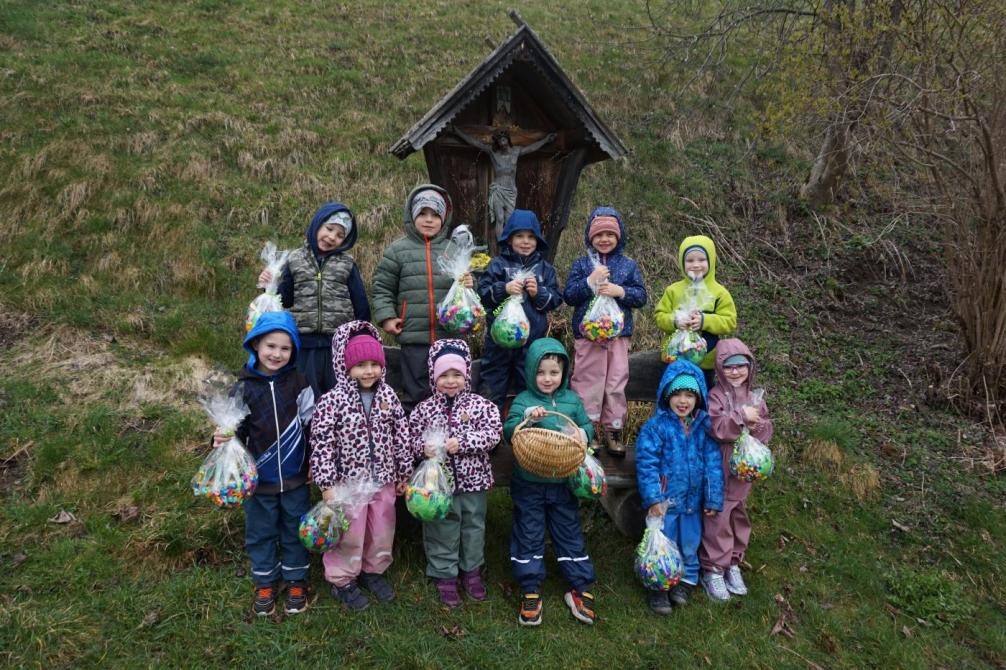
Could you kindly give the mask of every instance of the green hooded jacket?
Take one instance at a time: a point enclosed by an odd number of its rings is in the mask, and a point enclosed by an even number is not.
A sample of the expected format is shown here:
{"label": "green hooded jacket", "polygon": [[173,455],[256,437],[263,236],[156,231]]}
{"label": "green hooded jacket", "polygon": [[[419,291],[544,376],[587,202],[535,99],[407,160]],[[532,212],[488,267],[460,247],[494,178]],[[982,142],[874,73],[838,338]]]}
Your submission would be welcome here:
{"label": "green hooded jacket", "polygon": [[[578,395],[569,389],[568,385],[571,374],[571,362],[567,353],[559,341],[552,338],[540,338],[530,343],[525,360],[525,378],[527,382],[527,389],[516,396],[512,403],[504,425],[504,436],[510,440],[517,425],[524,420],[526,409],[541,406],[548,410],[564,414],[586,432],[588,442],[593,438],[593,426]],[[540,360],[547,354],[557,354],[565,360],[560,388],[551,394],[545,394],[539,390],[535,381]],[[555,479],[543,478],[525,471],[515,460],[513,475],[526,481],[542,483],[557,483],[566,482],[565,478]],[[569,424],[557,417],[547,416],[534,424],[537,427],[558,431]]]}
{"label": "green hooded jacket", "polygon": [[[386,248],[373,276],[371,300],[374,322],[380,326],[385,320],[403,316],[402,332],[397,336],[399,344],[428,345],[436,340],[452,336],[436,322],[436,304],[444,298],[454,279],[440,272],[436,260],[447,248],[453,207],[446,189],[430,184],[423,184],[412,190],[405,201],[403,225],[404,235],[396,239]],[[411,204],[417,193],[427,189],[437,191],[444,197],[447,207],[441,230],[429,241],[417,231],[411,215]]]}
{"label": "green hooded jacket", "polygon": [[[709,261],[709,269],[703,281],[711,296],[710,301],[702,307],[703,317],[702,332],[716,336],[715,341],[734,333],[737,323],[737,314],[734,302],[728,290],[716,281],[716,252],[714,243],[709,237],[699,235],[685,238],[680,244],[678,258],[682,279],[669,285],[665,290],[654,311],[655,324],[664,332],[670,334],[675,331],[674,312],[683,303],[687,289],[693,284],[684,271],[684,256],[687,249],[698,246],[705,250]],[[712,370],[715,364],[715,342],[710,342],[709,350],[699,366],[703,369]]]}

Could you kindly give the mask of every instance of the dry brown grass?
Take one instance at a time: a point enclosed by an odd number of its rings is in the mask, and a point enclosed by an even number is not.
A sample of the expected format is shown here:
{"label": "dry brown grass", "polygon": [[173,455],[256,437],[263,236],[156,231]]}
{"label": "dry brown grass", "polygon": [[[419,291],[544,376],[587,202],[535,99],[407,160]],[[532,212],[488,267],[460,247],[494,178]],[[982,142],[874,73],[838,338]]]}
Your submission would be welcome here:
{"label": "dry brown grass", "polygon": [[848,471],[840,476],[840,480],[844,483],[858,500],[863,501],[875,498],[879,492],[880,484],[879,472],[873,465],[866,463],[859,463],[852,466]]}
{"label": "dry brown grass", "polygon": [[68,275],[70,270],[69,262],[65,258],[46,257],[44,258],[35,259],[24,264],[18,269],[18,272],[24,280],[33,280],[48,277],[64,277]]}
{"label": "dry brown grass", "polygon": [[818,439],[813,441],[803,449],[800,456],[802,463],[819,471],[829,473],[837,473],[841,471],[844,460],[844,455],[837,443],[831,440]]}

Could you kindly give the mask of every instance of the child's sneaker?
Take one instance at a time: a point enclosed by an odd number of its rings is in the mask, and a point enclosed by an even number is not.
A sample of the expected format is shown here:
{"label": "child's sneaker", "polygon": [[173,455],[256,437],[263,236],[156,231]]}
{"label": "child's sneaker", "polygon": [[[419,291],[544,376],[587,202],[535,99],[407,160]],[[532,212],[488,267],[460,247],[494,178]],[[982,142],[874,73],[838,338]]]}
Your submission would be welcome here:
{"label": "child's sneaker", "polygon": [[302,581],[296,581],[288,584],[287,589],[285,605],[285,612],[288,614],[298,614],[306,610],[308,606],[308,600],[309,588],[306,582]]}
{"label": "child's sneaker", "polygon": [[525,593],[522,597],[518,623],[525,626],[536,626],[540,624],[542,620],[542,603],[540,593]]}
{"label": "child's sneaker", "polygon": [[715,602],[727,602],[730,598],[730,594],[726,587],[725,581],[722,572],[715,570],[705,571],[700,580],[709,598]]}
{"label": "child's sneaker", "polygon": [[725,575],[725,579],[726,589],[732,594],[740,596],[747,595],[748,591],[739,566],[733,565],[728,570]]}
{"label": "child's sneaker", "polygon": [[669,600],[673,605],[680,606],[684,606],[688,603],[690,592],[689,586],[683,583],[679,583],[673,587],[669,593]]}
{"label": "child's sneaker", "polygon": [[352,611],[362,611],[367,609],[370,605],[370,601],[360,590],[355,580],[342,587],[333,585],[331,591],[332,596]]}
{"label": "child's sneaker", "polygon": [[362,572],[358,577],[358,581],[361,586],[369,591],[381,602],[390,602],[394,600],[395,596],[394,591],[387,579],[382,574]]}
{"label": "child's sneaker", "polygon": [[253,612],[259,616],[267,616],[271,615],[275,612],[276,596],[276,589],[275,585],[264,585],[262,586],[257,586],[255,590],[255,596],[253,604]]}
{"label": "child's sneaker", "polygon": [[620,430],[611,429],[606,431],[607,451],[609,455],[617,457],[625,457],[626,453],[626,448],[622,436],[622,431]]}
{"label": "child's sneaker", "polygon": [[594,598],[588,591],[579,591],[572,589],[565,594],[565,602],[569,607],[574,617],[584,623],[592,625],[595,619],[594,608]]}
{"label": "child's sneaker", "polygon": [[655,613],[662,615],[668,615],[672,613],[672,607],[669,600],[667,592],[652,590],[647,590],[647,601],[650,609]]}
{"label": "child's sneaker", "polygon": [[461,573],[461,583],[464,590],[470,598],[476,601],[482,601],[486,600],[488,595],[482,579],[481,569],[477,568],[474,570]]}
{"label": "child's sneaker", "polygon": [[449,608],[459,607],[462,603],[458,590],[457,578],[440,578],[436,580],[436,585],[442,604]]}

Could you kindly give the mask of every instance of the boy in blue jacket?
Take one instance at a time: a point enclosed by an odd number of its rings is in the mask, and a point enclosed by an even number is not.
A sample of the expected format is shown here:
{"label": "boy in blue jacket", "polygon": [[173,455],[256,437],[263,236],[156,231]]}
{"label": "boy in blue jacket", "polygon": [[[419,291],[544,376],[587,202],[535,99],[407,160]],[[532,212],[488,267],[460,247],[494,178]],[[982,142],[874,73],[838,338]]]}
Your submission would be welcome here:
{"label": "boy in blue jacket", "polygon": [[[285,612],[296,615],[307,608],[309,556],[298,535],[300,517],[309,510],[307,431],[314,409],[314,394],[306,378],[295,368],[300,344],[295,320],[288,312],[267,312],[260,317],[242,342],[249,358],[233,391],[241,394],[250,411],[235,433],[255,459],[259,478],[255,493],[245,501],[245,546],[250,558],[255,591],[253,613],[266,617],[274,612],[280,576],[287,584]],[[214,446],[220,447],[231,438],[218,432],[214,436]]]}
{"label": "boy in blue jacket", "polygon": [[647,509],[647,516],[664,516],[663,533],[679,547],[684,562],[684,577],[668,594],[661,591],[648,591],[648,604],[653,611],[660,614],[670,614],[672,604],[686,605],[690,588],[698,584],[700,565],[698,555],[702,534],[702,515],[713,516],[723,508],[723,479],[720,452],[717,442],[708,434],[710,421],[705,409],[706,385],[702,371],[690,362],[679,359],[670,363],[665,370],[658,389],[656,414],[645,423],[636,442],[637,483],[643,509]]}
{"label": "boy in blue jacket", "polygon": [[[524,293],[523,309],[530,325],[530,333],[526,342],[532,342],[546,335],[548,327],[547,313],[563,304],[554,266],[546,260],[547,244],[543,238],[537,216],[531,211],[517,209],[511,214],[499,238],[500,253],[492,259],[479,280],[478,293],[485,308],[490,314],[509,297]],[[491,336],[493,317],[487,319],[485,347],[480,369],[480,380],[487,390],[484,394],[502,410],[512,380],[518,394],[527,388],[524,374],[526,346],[516,349],[509,349],[498,346]],[[525,280],[514,279],[514,275],[521,271],[533,271],[533,276]]]}

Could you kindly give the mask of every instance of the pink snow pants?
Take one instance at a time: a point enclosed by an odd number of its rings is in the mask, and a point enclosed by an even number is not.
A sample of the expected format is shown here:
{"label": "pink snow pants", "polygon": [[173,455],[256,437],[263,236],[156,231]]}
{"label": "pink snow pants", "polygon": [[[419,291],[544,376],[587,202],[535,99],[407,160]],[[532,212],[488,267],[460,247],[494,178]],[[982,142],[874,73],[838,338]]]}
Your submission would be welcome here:
{"label": "pink snow pants", "polygon": [[629,373],[628,358],[630,346],[630,337],[618,337],[606,343],[596,343],[583,338],[575,340],[575,362],[570,387],[581,399],[588,415],[592,421],[598,421],[608,429],[622,430],[627,410],[625,391]]}
{"label": "pink snow pants", "polygon": [[383,574],[392,563],[392,550],[396,520],[395,499],[395,485],[391,483],[381,488],[367,506],[352,509],[348,515],[350,526],[337,547],[323,555],[325,579],[337,587],[344,587],[357,578],[361,572]]}
{"label": "pink snow pants", "polygon": [[725,571],[733,565],[739,565],[743,559],[750,540],[751,526],[746,510],[745,501],[751,485],[727,474],[724,495],[723,510],[713,517],[704,517],[703,522],[702,542],[699,554],[701,568],[706,571],[715,570]]}

